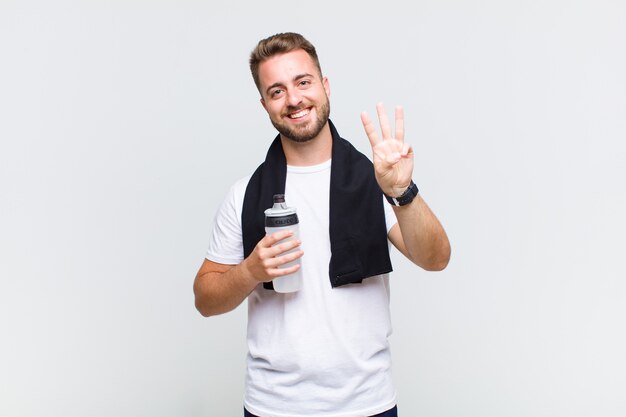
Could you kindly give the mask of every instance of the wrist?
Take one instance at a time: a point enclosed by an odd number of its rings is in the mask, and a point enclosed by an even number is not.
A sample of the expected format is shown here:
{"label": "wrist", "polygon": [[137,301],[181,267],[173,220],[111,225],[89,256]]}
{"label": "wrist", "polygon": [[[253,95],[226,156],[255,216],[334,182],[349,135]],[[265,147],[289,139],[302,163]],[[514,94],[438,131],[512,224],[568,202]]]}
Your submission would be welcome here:
{"label": "wrist", "polygon": [[419,190],[415,183],[411,179],[411,181],[408,187],[402,191],[399,195],[395,196],[391,196],[385,193],[384,192],[385,197],[389,203],[395,206],[401,206],[406,205],[412,202],[417,195]]}
{"label": "wrist", "polygon": [[244,284],[249,287],[253,287],[257,285],[259,281],[255,277],[253,272],[249,265],[248,257],[239,264],[239,277],[243,280]]}

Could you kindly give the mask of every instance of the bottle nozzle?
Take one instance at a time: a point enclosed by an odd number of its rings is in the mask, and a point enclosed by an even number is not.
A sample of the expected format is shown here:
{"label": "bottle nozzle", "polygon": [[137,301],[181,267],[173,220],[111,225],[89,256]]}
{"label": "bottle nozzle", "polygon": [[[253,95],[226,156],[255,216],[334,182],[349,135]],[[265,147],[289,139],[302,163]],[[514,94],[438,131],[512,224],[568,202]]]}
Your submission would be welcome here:
{"label": "bottle nozzle", "polygon": [[285,202],[285,198],[284,194],[276,194],[274,195],[273,196],[273,205],[272,209],[275,210],[283,210],[288,209],[288,208]]}

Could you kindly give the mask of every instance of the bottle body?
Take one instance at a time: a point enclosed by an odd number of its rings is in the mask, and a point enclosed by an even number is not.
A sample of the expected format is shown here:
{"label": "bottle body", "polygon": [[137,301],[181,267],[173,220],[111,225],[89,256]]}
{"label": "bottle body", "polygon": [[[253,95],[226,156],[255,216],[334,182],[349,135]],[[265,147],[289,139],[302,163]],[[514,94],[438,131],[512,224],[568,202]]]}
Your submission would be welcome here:
{"label": "bottle body", "polygon": [[[302,272],[300,268],[294,273],[276,278],[272,280],[274,290],[277,292],[284,293],[294,292],[300,290],[302,285]],[[267,234],[272,234],[284,230],[292,230],[294,235],[277,243],[281,243],[296,239],[299,239],[299,228],[297,224],[285,227],[266,227],[265,229]],[[280,266],[279,268],[287,268],[300,263],[301,259],[297,259]],[[295,248],[282,254],[280,256],[299,250],[298,248]]]}
{"label": "bottle body", "polygon": [[[299,222],[295,207],[287,207],[283,194],[277,194],[273,196],[274,206],[265,211],[265,230],[267,234],[272,234],[280,231],[289,230],[293,232],[292,236],[277,243],[278,244],[292,240],[299,240]],[[302,286],[302,272],[299,268],[296,272],[276,278],[272,280],[274,291],[282,293],[286,293],[298,291]],[[282,265],[278,268],[288,268],[295,265],[300,265],[300,258]],[[283,256],[299,249],[295,248],[280,255]]]}

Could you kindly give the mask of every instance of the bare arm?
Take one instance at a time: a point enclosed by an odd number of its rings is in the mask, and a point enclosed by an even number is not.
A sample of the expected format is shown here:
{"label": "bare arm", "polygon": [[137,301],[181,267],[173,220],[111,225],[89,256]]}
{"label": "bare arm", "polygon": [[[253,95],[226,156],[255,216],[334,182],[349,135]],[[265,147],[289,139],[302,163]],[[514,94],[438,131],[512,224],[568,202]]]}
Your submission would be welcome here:
{"label": "bare arm", "polygon": [[389,238],[395,247],[414,263],[426,270],[433,271],[439,271],[445,269],[450,259],[451,248],[445,231],[436,217],[419,194],[410,204],[393,208],[399,222],[389,231]]}
{"label": "bare arm", "polygon": [[199,312],[205,317],[225,313],[232,310],[242,303],[254,288],[261,282],[269,281],[275,278],[295,272],[301,265],[297,265],[287,268],[278,267],[302,256],[303,252],[299,250],[288,254],[280,255],[301,245],[299,240],[293,240],[277,243],[292,236],[292,231],[282,231],[264,237],[257,245],[251,254],[238,265],[228,265],[216,263],[205,259],[196,276],[194,283],[195,305]]}
{"label": "bare arm", "polygon": [[[416,264],[427,270],[442,270],[447,266],[450,256],[450,246],[446,233],[438,220],[421,196],[417,195],[413,201],[403,206],[394,206],[394,211],[398,220],[398,224],[393,226],[388,235],[391,242],[409,259]],[[383,192],[388,195],[396,197],[402,194],[410,185],[413,172],[413,165],[414,155],[412,147],[404,142],[404,116],[402,108],[398,106],[395,113],[395,130],[393,134],[383,105],[379,102],[377,109],[382,135],[380,139],[367,113],[363,112],[361,116],[362,122],[372,147],[374,168],[377,181]]]}

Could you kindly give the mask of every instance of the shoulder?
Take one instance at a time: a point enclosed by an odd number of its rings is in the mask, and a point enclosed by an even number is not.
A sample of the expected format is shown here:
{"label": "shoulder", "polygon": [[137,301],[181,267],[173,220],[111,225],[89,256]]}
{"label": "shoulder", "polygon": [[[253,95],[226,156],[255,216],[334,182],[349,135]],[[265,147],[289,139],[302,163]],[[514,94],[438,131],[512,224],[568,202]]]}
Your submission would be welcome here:
{"label": "shoulder", "polygon": [[249,174],[239,179],[235,182],[232,185],[230,190],[232,193],[239,194],[245,194],[245,191],[250,180],[253,174]]}
{"label": "shoulder", "polygon": [[247,186],[252,175],[251,174],[246,176],[239,179],[232,184],[227,193],[222,205],[222,209],[226,208],[231,211],[235,211],[240,216]]}

